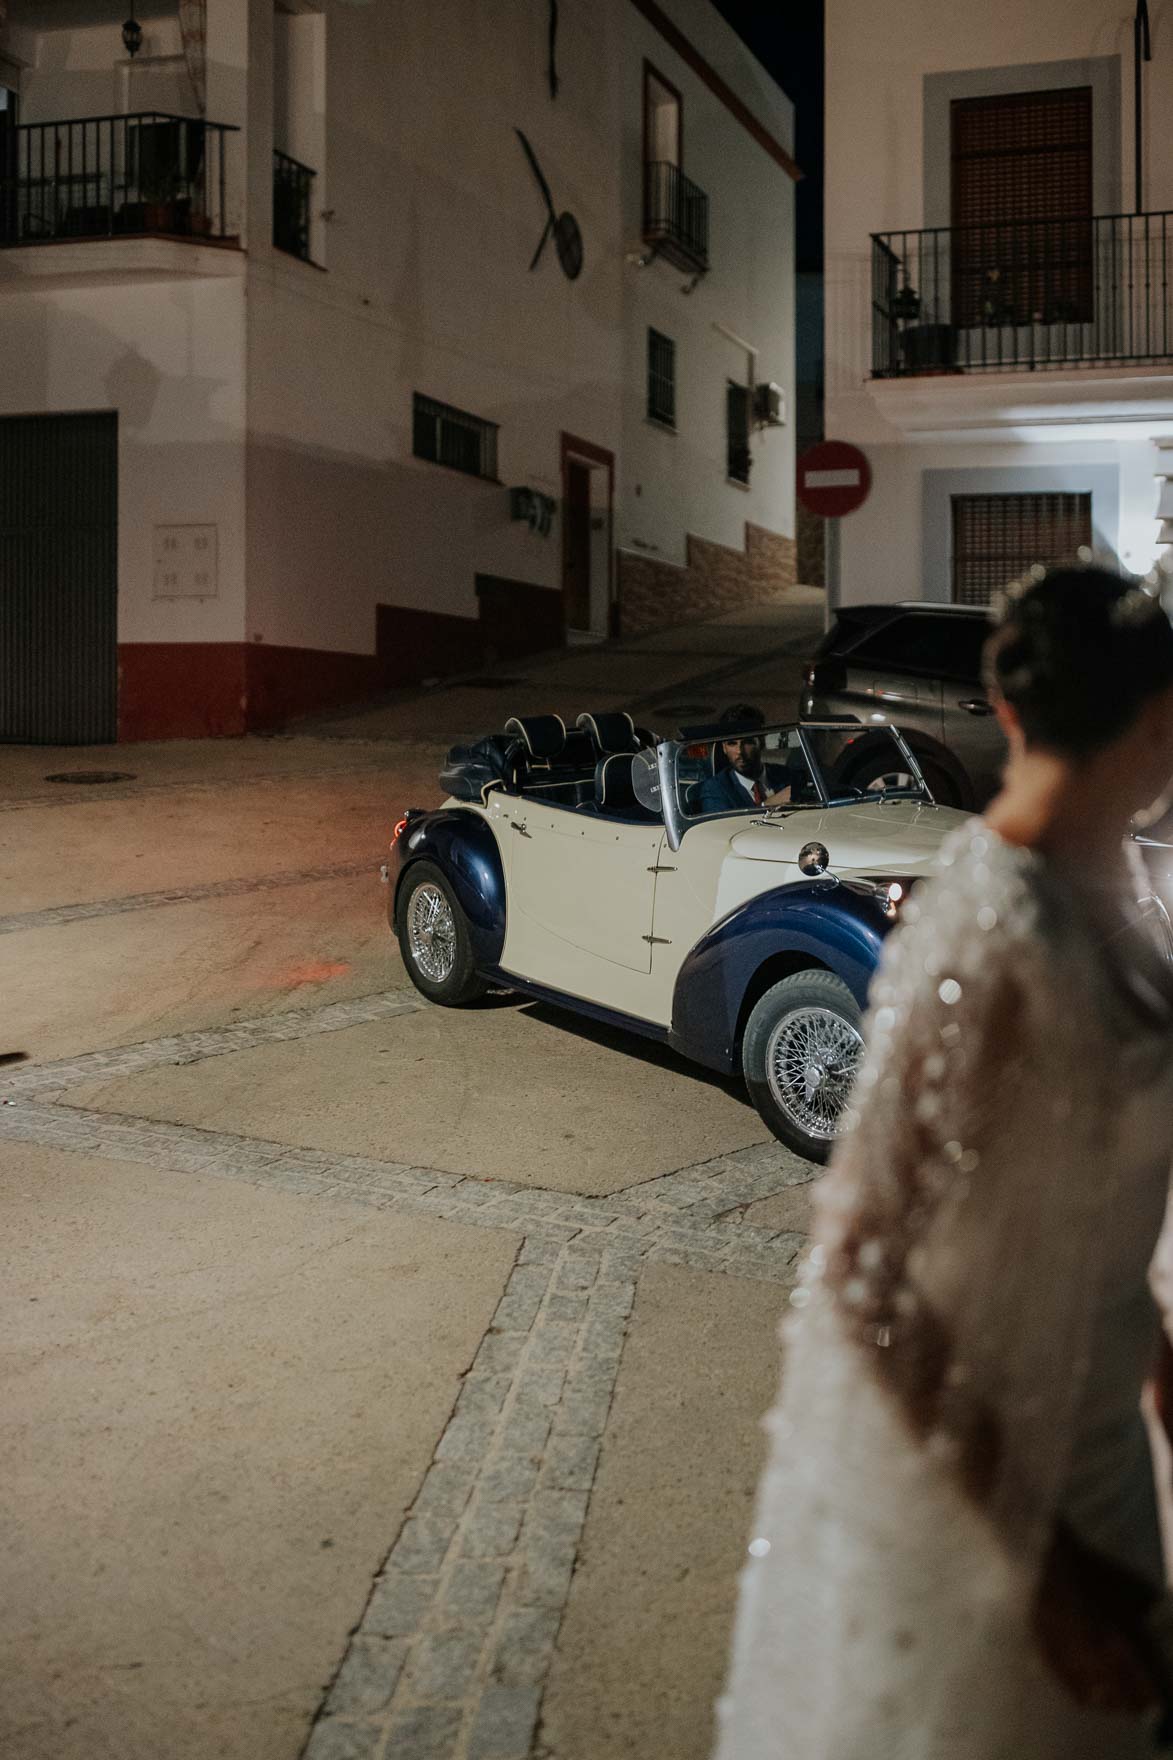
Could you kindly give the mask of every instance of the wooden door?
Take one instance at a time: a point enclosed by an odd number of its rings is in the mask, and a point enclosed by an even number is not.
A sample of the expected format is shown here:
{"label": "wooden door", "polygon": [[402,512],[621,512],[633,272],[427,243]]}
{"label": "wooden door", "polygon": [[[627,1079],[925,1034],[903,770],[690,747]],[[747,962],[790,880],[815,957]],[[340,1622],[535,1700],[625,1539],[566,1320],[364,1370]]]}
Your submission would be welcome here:
{"label": "wooden door", "polygon": [[575,459],[567,459],[566,467],[564,606],[566,627],[586,631],[591,625],[591,469]]}

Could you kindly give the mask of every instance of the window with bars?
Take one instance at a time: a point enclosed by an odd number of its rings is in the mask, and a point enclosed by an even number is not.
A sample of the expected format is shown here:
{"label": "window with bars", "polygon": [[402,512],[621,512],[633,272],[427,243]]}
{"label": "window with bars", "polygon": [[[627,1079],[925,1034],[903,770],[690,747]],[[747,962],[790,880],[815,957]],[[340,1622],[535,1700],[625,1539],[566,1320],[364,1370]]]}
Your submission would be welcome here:
{"label": "window with bars", "polygon": [[675,342],[654,329],[648,328],[647,374],[647,414],[649,419],[674,427],[676,419],[675,388]]}
{"label": "window with bars", "polygon": [[1036,564],[1051,566],[1075,561],[1081,548],[1092,544],[1091,493],[1057,493],[956,496],[952,498],[952,596],[955,603],[988,607],[997,593]]}
{"label": "window with bars", "polygon": [[960,326],[1087,322],[1094,317],[1092,94],[1090,86],[953,101],[951,108],[952,245],[953,321]]}
{"label": "window with bars", "polygon": [[749,418],[749,392],[747,386],[728,380],[726,402],[727,454],[727,475],[729,479],[745,484],[749,483],[751,462]]}
{"label": "window with bars", "polygon": [[487,479],[497,480],[497,447],[498,425],[416,392],[413,396],[413,453],[417,457]]}

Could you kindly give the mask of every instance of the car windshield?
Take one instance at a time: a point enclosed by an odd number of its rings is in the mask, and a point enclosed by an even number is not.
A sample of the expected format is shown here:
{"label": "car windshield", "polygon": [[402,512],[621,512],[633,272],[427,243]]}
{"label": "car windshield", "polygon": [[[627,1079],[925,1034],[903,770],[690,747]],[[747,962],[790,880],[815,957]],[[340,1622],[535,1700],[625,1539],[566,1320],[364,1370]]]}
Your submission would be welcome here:
{"label": "car windshield", "polygon": [[858,724],[810,724],[799,727],[789,724],[713,736],[713,729],[694,730],[674,746],[674,782],[680,816],[686,820],[733,812],[792,811],[867,798],[929,798],[906,746],[888,726],[865,730]]}

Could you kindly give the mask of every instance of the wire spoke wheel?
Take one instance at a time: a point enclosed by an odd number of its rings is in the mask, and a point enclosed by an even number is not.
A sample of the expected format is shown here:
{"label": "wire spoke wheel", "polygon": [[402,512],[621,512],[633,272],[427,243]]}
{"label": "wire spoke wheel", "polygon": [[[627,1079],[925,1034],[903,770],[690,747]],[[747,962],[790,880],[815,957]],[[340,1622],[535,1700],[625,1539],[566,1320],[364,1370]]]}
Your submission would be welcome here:
{"label": "wire spoke wheel", "polygon": [[785,1013],[770,1033],[765,1050],[765,1074],[770,1093],[783,1113],[804,1135],[827,1143],[838,1134],[842,1117],[863,1050],[862,1036],[854,1025],[830,1008],[804,1005]]}
{"label": "wire spoke wheel", "polygon": [[448,899],[436,884],[426,880],[414,890],[409,901],[406,928],[407,941],[411,959],[421,974],[432,983],[440,984],[450,977],[455,965],[457,953],[456,923]]}

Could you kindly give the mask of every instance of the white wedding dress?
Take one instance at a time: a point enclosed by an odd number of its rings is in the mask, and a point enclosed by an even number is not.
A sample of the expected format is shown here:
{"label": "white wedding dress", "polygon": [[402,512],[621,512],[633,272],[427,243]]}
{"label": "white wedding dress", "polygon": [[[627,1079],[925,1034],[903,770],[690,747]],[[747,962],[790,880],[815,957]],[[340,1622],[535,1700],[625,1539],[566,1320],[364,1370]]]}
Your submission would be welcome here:
{"label": "white wedding dress", "polygon": [[854,1095],[856,1117],[821,1185],[815,1242],[791,1302],[782,1395],[767,1421],[771,1454],[758,1494],[751,1559],[743,1573],[729,1681],[718,1711],[717,1760],[1109,1760],[1152,1753],[1151,1720],[1083,1710],[1048,1670],[1033,1642],[1029,1614],[1044,1552],[1059,1516],[1084,1540],[1160,1584],[1163,1576],[1151,1464],[1138,1396],[1155,1359],[1158,1323],[1146,1276],[1164,1213],[1173,1145],[1173,1026],[1147,936],[1126,918],[1130,877],[1123,864],[1117,888],[1097,891],[970,821],[945,850],[942,871],[889,941],[873,990],[866,1060]]}

